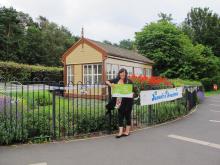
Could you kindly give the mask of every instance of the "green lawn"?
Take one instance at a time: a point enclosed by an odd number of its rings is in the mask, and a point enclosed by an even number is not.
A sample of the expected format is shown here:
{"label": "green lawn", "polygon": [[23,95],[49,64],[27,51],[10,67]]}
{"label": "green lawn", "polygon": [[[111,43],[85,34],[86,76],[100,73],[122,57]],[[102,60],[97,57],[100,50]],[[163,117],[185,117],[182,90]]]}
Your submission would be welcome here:
{"label": "green lawn", "polygon": [[218,91],[209,91],[205,92],[205,96],[206,96],[209,97],[207,96],[219,95],[220,94],[220,90],[216,90]]}
{"label": "green lawn", "polygon": [[[56,104],[55,105],[56,110],[57,114],[63,113],[67,113],[71,112],[79,114],[79,113],[90,114],[96,114],[96,112],[101,113],[105,113],[105,107],[106,101],[93,99],[75,98],[71,98],[59,96],[56,96],[55,99]],[[22,99],[23,97],[23,108],[25,112],[28,108],[29,109],[36,111],[44,111],[50,113],[52,113],[52,106],[53,98],[52,93],[46,90],[45,91],[41,90],[38,91],[32,91],[26,92],[25,90],[22,94],[22,92],[13,92],[9,94],[8,95],[18,99],[19,101],[19,105],[21,105],[22,103]]]}

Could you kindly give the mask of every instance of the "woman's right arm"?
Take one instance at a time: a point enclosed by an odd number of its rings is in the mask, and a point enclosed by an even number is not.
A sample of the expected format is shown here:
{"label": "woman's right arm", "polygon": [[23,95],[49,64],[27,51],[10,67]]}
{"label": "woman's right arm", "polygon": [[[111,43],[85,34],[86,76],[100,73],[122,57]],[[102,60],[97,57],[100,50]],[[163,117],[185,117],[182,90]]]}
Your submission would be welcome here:
{"label": "woman's right arm", "polygon": [[105,82],[108,86],[113,87],[114,87],[114,81],[112,80],[108,80]]}

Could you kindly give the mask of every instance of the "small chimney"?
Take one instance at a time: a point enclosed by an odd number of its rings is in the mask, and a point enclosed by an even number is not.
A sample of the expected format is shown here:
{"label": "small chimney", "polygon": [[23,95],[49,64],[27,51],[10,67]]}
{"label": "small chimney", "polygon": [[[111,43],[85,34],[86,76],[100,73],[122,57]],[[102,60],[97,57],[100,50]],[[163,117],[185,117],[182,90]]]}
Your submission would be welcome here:
{"label": "small chimney", "polygon": [[82,26],[81,33],[81,38],[84,38],[84,28]]}

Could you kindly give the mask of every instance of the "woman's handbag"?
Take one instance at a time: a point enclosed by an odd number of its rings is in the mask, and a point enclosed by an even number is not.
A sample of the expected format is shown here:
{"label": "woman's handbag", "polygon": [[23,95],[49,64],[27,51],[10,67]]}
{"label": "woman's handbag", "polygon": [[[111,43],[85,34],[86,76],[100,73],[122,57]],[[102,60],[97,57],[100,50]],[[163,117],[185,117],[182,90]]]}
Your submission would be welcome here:
{"label": "woman's handbag", "polygon": [[111,98],[108,103],[107,103],[105,107],[106,107],[106,109],[110,111],[113,110],[114,110],[115,106],[115,102],[114,104],[115,100],[114,102],[115,99]]}
{"label": "woman's handbag", "polygon": [[109,102],[107,103],[105,107],[106,107],[107,110],[106,113],[107,114],[111,112],[111,110],[114,110],[115,108],[115,103],[116,99],[112,97],[111,96],[111,89],[112,88],[108,87],[109,98]]}

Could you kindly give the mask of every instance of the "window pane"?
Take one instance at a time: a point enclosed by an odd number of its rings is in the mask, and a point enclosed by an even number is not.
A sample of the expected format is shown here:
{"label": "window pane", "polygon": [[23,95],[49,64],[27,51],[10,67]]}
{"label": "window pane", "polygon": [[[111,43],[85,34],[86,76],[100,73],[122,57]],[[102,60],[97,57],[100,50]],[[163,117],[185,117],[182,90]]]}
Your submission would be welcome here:
{"label": "window pane", "polygon": [[111,75],[107,75],[107,79],[110,80],[111,79]]}
{"label": "window pane", "polygon": [[119,69],[124,68],[126,69],[126,67],[121,65],[120,64]]}
{"label": "window pane", "polygon": [[133,67],[126,66],[120,65],[119,67],[120,69],[123,68],[127,70],[128,74],[129,75],[133,74]]}
{"label": "window pane", "polygon": [[92,77],[93,76],[89,75],[87,77],[87,83],[92,84],[93,82],[92,81]]}
{"label": "window pane", "polygon": [[102,65],[98,65],[98,74],[102,74]]}
{"label": "window pane", "polygon": [[152,70],[149,68],[147,68],[146,71],[146,76],[149,76],[150,78]]}
{"label": "window pane", "polygon": [[90,65],[88,65],[88,74],[92,74],[92,66]]}
{"label": "window pane", "polygon": [[126,68],[128,72],[128,76],[129,75],[133,74],[133,68],[132,67],[128,67]]}
{"label": "window pane", "polygon": [[94,82],[92,83],[97,84],[98,80],[96,79],[98,79],[97,75],[95,75],[93,76],[93,80]]}
{"label": "window pane", "polygon": [[70,66],[67,66],[67,71],[68,77],[70,74],[71,70]]}
{"label": "window pane", "polygon": [[118,73],[118,65],[112,65],[112,74],[115,75]]}
{"label": "window pane", "polygon": [[142,71],[144,71],[143,68],[134,68],[134,74],[137,75],[143,75],[144,72]]}
{"label": "window pane", "polygon": [[107,64],[106,66],[106,70],[107,74],[111,74],[111,64]]}
{"label": "window pane", "polygon": [[67,83],[68,85],[70,81],[70,77],[68,76],[67,76]]}
{"label": "window pane", "polygon": [[67,66],[67,84],[69,84],[69,82],[73,81],[73,74],[71,73],[73,73],[72,69],[72,65],[68,65],[70,66]]}
{"label": "window pane", "polygon": [[87,65],[84,65],[84,74],[87,74]]}
{"label": "window pane", "polygon": [[87,83],[87,78],[88,77],[84,76],[84,83],[87,84],[88,82]]}
{"label": "window pane", "polygon": [[149,76],[152,76],[152,69],[149,69]]}
{"label": "window pane", "polygon": [[135,75],[139,75],[139,68],[134,68],[134,73]]}
{"label": "window pane", "polygon": [[102,81],[102,75],[99,75],[98,78],[98,83],[100,84]]}
{"label": "window pane", "polygon": [[93,65],[93,74],[97,74],[98,70],[97,69],[97,65]]}
{"label": "window pane", "polygon": [[148,69],[146,67],[146,71],[145,75],[148,76]]}

